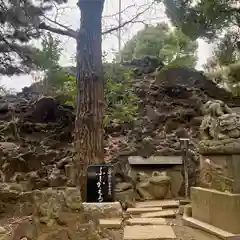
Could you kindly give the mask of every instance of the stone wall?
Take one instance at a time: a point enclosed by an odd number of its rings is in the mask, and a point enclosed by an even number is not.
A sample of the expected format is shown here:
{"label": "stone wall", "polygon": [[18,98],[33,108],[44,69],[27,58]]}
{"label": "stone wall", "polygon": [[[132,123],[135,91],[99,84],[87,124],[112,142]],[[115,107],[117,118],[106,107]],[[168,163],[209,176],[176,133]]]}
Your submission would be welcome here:
{"label": "stone wall", "polygon": [[[54,239],[65,240],[69,239],[74,240],[98,240],[106,238],[107,239],[115,239],[111,233],[106,230],[100,229],[99,224],[99,218],[122,218],[122,210],[119,203],[105,204],[99,205],[83,204],[80,195],[79,190],[75,188],[63,188],[61,189],[56,189],[36,190],[30,193],[29,194],[27,203],[31,203],[28,212],[14,212],[8,219],[6,215],[4,221],[0,227],[0,239],[5,240],[24,240],[28,239],[35,240],[49,240]],[[15,198],[15,204],[19,206],[25,201],[20,202],[20,199]],[[13,193],[9,191],[9,196]],[[3,198],[1,194],[0,199]]]}

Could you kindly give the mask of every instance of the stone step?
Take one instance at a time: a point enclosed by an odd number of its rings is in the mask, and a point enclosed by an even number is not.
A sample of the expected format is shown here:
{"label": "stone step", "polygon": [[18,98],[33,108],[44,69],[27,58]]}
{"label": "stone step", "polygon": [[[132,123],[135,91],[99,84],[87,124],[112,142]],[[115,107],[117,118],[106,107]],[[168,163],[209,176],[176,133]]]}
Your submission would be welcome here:
{"label": "stone step", "polygon": [[139,208],[145,208],[162,207],[163,209],[168,208],[176,208],[180,206],[178,205],[180,205],[178,200],[158,200],[156,201],[152,201],[138,202],[136,203],[136,207]]}
{"label": "stone step", "polygon": [[133,226],[134,225],[166,225],[167,223],[166,219],[162,218],[134,218],[126,220],[127,225]]}
{"label": "stone step", "polygon": [[165,218],[175,218],[178,211],[178,209],[168,209],[164,210],[155,212],[150,212],[141,214],[141,218],[156,218],[160,217]]}
{"label": "stone step", "polygon": [[139,208],[135,207],[137,208],[128,208],[126,212],[130,214],[140,214],[144,213],[151,212],[161,211],[163,209],[160,207],[155,207],[149,208],[151,207],[147,208]]}
{"label": "stone step", "polygon": [[100,228],[101,227],[111,229],[120,229],[122,225],[122,219],[99,219]]}
{"label": "stone step", "polygon": [[124,233],[123,240],[158,240],[165,239],[163,240],[169,239],[167,240],[176,239],[176,236],[173,230],[170,226],[158,225],[150,225],[146,226],[137,225],[133,226],[126,226],[124,229]]}
{"label": "stone step", "polygon": [[182,205],[187,205],[191,203],[192,202],[188,199],[181,199],[183,200],[179,200],[179,204]]}

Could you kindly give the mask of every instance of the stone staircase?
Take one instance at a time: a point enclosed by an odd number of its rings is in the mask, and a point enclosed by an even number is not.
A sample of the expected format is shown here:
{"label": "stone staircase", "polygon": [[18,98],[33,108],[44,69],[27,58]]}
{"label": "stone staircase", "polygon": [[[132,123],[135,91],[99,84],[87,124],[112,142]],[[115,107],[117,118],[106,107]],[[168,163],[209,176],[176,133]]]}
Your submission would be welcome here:
{"label": "stone staircase", "polygon": [[126,212],[126,219],[122,221],[121,219],[101,219],[100,222],[101,227],[109,228],[114,229],[119,229],[123,228],[123,240],[168,240],[177,239],[175,234],[171,226],[171,219],[176,217],[179,210],[180,202],[175,200],[160,200],[158,201],[138,202],[134,208],[128,208]]}

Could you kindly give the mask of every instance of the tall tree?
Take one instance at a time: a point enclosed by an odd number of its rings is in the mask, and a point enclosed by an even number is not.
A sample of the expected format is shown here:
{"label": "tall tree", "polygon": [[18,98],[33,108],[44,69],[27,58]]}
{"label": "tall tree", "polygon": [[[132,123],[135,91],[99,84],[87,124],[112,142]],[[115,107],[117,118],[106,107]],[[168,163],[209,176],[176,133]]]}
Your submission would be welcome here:
{"label": "tall tree", "polygon": [[75,127],[75,147],[76,153],[74,158],[74,162],[77,172],[77,183],[80,187],[83,200],[86,200],[86,181],[87,167],[89,163],[99,164],[104,162],[103,131],[104,101],[104,82],[102,62],[102,14],[105,0],[79,0],[78,5],[81,12],[81,22],[79,34],[77,40],[77,103]]}
{"label": "tall tree", "polygon": [[156,57],[160,59],[166,65],[176,65],[192,67],[196,66],[197,56],[197,52],[196,52],[198,45],[196,41],[192,41],[190,38],[185,35],[178,29],[170,29],[167,24],[162,23],[155,26],[148,25],[144,29],[139,31],[135,36],[126,43],[121,52],[123,60],[131,60],[134,58],[141,58],[147,56]]}
{"label": "tall tree", "polygon": [[[48,17],[46,13],[54,7],[57,8],[56,2],[58,4],[66,3],[68,0],[0,0],[0,74],[6,75],[10,75],[24,73],[28,73],[32,68],[34,64],[34,57],[37,50],[33,45],[32,40],[38,39],[44,31],[49,31],[61,35],[77,39],[78,31],[72,29],[60,23],[53,18]],[[123,22],[120,27],[124,27],[128,24],[132,23],[149,9],[154,4],[151,4],[128,20]],[[104,30],[101,34],[107,34],[112,32],[118,30],[119,26],[114,26]]]}

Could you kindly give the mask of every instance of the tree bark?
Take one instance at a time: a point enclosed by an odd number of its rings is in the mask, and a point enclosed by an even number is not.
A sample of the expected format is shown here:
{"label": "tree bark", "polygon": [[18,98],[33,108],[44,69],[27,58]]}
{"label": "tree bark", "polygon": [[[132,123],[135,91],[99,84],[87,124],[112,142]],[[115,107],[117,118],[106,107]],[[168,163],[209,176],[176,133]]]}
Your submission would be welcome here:
{"label": "tree bark", "polygon": [[77,40],[77,104],[75,126],[75,151],[74,162],[76,173],[76,183],[80,188],[83,201],[86,201],[86,192],[87,170],[88,164],[100,164],[104,162],[104,154],[103,137],[104,131],[103,127],[104,101],[104,83],[102,63],[102,39],[101,35],[102,31],[102,14],[105,0],[79,0],[78,5],[81,12],[81,22],[79,34]]}

